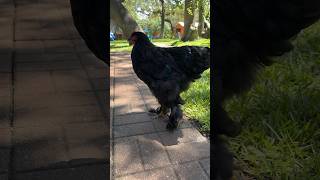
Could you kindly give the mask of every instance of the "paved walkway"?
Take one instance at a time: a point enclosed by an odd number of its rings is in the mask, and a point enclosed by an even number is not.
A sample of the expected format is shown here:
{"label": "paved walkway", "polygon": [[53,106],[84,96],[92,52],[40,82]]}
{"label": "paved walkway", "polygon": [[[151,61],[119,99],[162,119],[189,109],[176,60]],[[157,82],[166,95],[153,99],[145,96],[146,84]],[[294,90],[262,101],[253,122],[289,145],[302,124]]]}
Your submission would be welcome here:
{"label": "paved walkway", "polygon": [[69,4],[69,0],[0,0],[0,7],[0,180],[69,180],[73,179],[82,180],[103,180],[108,178],[106,168],[108,164],[109,126],[107,122],[109,104],[105,99],[105,95],[109,93],[107,74],[107,67],[96,58],[86,47],[73,26]]}
{"label": "paved walkway", "polygon": [[112,174],[115,179],[141,180],[164,179],[188,179],[192,180],[209,179],[210,174],[209,169],[210,153],[209,141],[205,138],[187,121],[183,121],[180,128],[173,132],[166,131],[166,119],[162,119],[148,113],[147,109],[158,106],[156,100],[151,94],[146,85],[141,82],[134,73],[131,64],[130,55],[127,53],[111,53],[110,82],[110,90],[112,130]]}

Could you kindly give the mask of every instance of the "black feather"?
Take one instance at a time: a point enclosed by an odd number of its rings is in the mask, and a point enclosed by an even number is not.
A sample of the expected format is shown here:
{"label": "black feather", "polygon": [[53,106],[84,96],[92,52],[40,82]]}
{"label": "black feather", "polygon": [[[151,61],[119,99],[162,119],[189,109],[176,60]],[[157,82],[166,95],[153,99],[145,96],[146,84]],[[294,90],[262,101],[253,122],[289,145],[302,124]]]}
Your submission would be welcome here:
{"label": "black feather", "polygon": [[210,49],[206,48],[193,46],[175,47],[164,48],[153,45],[149,40],[146,35],[140,32],[136,32],[132,34],[130,39],[136,39],[131,54],[132,62],[134,71],[143,82],[147,84],[154,96],[155,96],[162,107],[171,108],[170,120],[175,121],[183,116],[182,115],[179,105],[183,103],[180,94],[182,91],[186,90],[191,82],[201,77],[202,72],[209,68],[210,54]]}

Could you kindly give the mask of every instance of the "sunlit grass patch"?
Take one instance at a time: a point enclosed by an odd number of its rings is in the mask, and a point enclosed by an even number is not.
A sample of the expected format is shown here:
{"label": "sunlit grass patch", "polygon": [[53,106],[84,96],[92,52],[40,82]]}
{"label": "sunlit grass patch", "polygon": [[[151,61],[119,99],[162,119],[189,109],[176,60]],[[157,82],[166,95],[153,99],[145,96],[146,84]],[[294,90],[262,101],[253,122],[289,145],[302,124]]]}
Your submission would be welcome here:
{"label": "sunlit grass patch", "polygon": [[198,122],[200,126],[200,130],[205,133],[209,133],[210,131],[210,70],[208,69],[203,73],[201,78],[195,82],[191,84],[190,88],[185,92],[181,94],[186,103],[183,105],[183,109],[186,115],[190,118]]}
{"label": "sunlit grass patch", "polygon": [[[210,47],[210,40],[208,39],[200,39],[195,41],[191,41],[183,42],[177,39],[153,39],[151,40],[155,45],[162,46],[184,46],[188,45],[193,46],[205,46]],[[131,52],[132,48],[132,46],[129,46],[129,45],[127,40],[116,40],[114,41],[110,41],[110,52]]]}

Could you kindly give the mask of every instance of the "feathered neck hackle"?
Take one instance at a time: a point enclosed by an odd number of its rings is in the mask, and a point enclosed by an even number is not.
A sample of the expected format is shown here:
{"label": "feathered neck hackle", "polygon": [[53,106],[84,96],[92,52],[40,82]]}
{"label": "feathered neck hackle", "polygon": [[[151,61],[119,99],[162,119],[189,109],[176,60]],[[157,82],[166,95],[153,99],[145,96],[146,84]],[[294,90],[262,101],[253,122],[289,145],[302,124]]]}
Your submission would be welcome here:
{"label": "feathered neck hackle", "polygon": [[141,45],[154,46],[149,39],[145,33],[141,32],[133,32],[128,40],[132,42],[134,46],[138,45],[139,46]]}

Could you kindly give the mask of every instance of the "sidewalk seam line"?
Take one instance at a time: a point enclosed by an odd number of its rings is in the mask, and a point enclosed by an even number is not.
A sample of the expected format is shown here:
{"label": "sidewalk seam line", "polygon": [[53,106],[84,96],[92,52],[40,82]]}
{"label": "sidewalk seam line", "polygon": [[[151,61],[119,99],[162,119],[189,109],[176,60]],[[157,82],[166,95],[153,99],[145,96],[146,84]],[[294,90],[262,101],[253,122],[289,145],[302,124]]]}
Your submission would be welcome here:
{"label": "sidewalk seam line", "polygon": [[141,147],[139,140],[139,138],[137,138],[136,141],[138,148],[138,155],[139,155],[143,170],[144,172],[146,170],[145,163],[143,159],[143,157]]}
{"label": "sidewalk seam line", "polygon": [[201,168],[204,172],[206,176],[210,178],[210,175],[209,175],[200,161],[202,160],[200,158],[197,162],[200,166]]}
{"label": "sidewalk seam line", "polygon": [[[114,60],[112,63],[112,69],[113,73],[112,84],[113,85],[112,88],[112,117],[111,121],[112,125],[111,128],[113,129],[114,125],[115,115],[115,109],[114,105],[115,101],[115,88],[116,84],[115,83],[116,69],[115,65],[116,63]],[[115,141],[114,132],[115,131],[111,130],[111,135],[112,139],[111,143],[111,154],[112,158],[110,168],[111,173],[110,174],[110,179],[115,176],[114,153],[115,153],[114,151]],[[110,68],[111,66],[111,62],[110,63]],[[111,60],[111,56],[110,59]]]}
{"label": "sidewalk seam line", "polygon": [[[187,164],[190,163],[195,162],[195,163],[199,160],[188,160],[190,161],[185,161],[171,164],[157,167],[151,168],[141,171],[132,172],[118,175],[115,176],[116,178],[128,176],[137,174],[141,173],[148,172],[156,170],[162,170],[160,169],[170,168],[174,169],[174,166]],[[182,179],[178,176],[177,175],[178,179]],[[204,158],[200,159],[201,160]]]}
{"label": "sidewalk seam line", "polygon": [[10,154],[8,168],[8,180],[12,180],[13,179],[14,163],[13,165],[14,153],[14,145],[13,147],[14,139],[14,132],[13,128],[14,122],[14,98],[15,86],[14,88],[15,82],[15,52],[16,54],[15,46],[15,42],[16,36],[15,38],[16,20],[16,12],[17,14],[16,4],[15,0],[13,0],[13,5],[14,11],[12,29],[13,33],[12,34],[12,39],[13,43],[11,59],[11,108],[10,127],[10,142],[11,140],[10,147]]}

